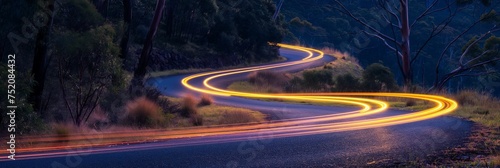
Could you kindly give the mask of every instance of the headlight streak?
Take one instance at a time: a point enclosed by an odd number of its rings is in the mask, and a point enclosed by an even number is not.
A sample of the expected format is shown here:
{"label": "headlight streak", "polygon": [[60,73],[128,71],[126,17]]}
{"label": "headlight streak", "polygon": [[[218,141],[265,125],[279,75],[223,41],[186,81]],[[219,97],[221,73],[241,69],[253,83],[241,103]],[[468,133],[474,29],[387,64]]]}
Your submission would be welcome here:
{"label": "headlight streak", "polygon": [[[209,127],[195,127],[187,129],[164,129],[137,131],[112,132],[103,134],[75,134],[62,140],[69,143],[61,145],[61,138],[53,135],[25,137],[21,139],[36,144],[32,147],[15,149],[19,152],[53,151],[44,153],[20,155],[20,158],[48,157],[57,155],[68,154],[68,152],[54,151],[73,148],[85,148],[99,146],[115,145],[126,140],[131,141],[157,140],[198,137],[204,136],[249,134],[245,136],[241,136],[192,142],[176,143],[174,145],[191,145],[212,143],[229,142],[248,139],[253,134],[260,132],[272,134],[269,138],[300,136],[366,129],[416,122],[444,115],[450,113],[459,106],[455,101],[441,96],[421,94],[399,93],[365,93],[361,92],[329,93],[289,93],[277,94],[237,92],[214,87],[209,82],[219,77],[250,72],[284,67],[307,63],[321,59],[325,55],[321,51],[308,48],[283,44],[277,44],[281,47],[305,52],[308,56],[297,61],[250,67],[225,70],[195,74],[182,79],[181,83],[187,88],[194,91],[219,96],[233,96],[251,98],[280,99],[348,104],[361,107],[357,110],[318,116],[289,119],[259,123],[255,123]],[[389,97],[418,99],[435,103],[434,107],[425,110],[391,116],[355,120],[355,118],[372,115],[386,111],[389,107],[387,102],[363,97]],[[138,147],[126,146],[114,149],[110,148],[92,149],[78,152],[94,153],[103,152],[113,152],[127,150],[137,150]],[[205,88],[201,88],[191,85],[188,81],[205,76],[203,83]],[[98,144],[90,144],[86,141],[98,137],[103,140]],[[162,145],[152,144],[147,148],[162,147]],[[346,121],[339,121],[346,119],[351,119]],[[260,138],[266,138],[265,134]],[[143,145],[140,149],[145,149]]]}
{"label": "headlight streak", "polygon": [[[355,104],[364,107],[360,112],[365,113],[357,113],[347,112],[340,116],[331,117],[326,115],[315,118],[302,118],[299,123],[304,124],[309,123],[310,125],[297,127],[297,126],[283,128],[278,128],[273,130],[281,129],[290,132],[297,132],[292,134],[280,134],[283,136],[292,136],[305,135],[363,129],[394,125],[420,121],[444,115],[455,110],[458,106],[455,101],[439,96],[420,94],[398,93],[315,93],[283,94],[250,93],[233,91],[217,88],[208,83],[212,80],[221,77],[231,75],[255,71],[264,70],[305,63],[322,58],[324,54],[318,50],[288,45],[279,44],[281,47],[303,51],[309,50],[320,54],[316,57],[312,57],[311,52],[306,52],[310,54],[305,58],[299,61],[290,62],[289,64],[281,65],[258,66],[251,69],[238,69],[231,71],[205,73],[197,74],[193,76],[187,77],[183,81],[183,85],[196,91],[209,94],[215,95],[234,96],[252,98],[275,98],[297,100],[331,102],[351,104]],[[354,121],[322,124],[313,124],[317,122],[328,121],[358,117],[370,114],[381,112],[388,108],[388,103],[371,99],[348,97],[337,97],[340,96],[360,96],[397,97],[402,98],[419,99],[436,103],[436,107],[408,114],[371,119],[358,120]],[[188,83],[189,80],[199,77],[210,76],[203,81],[204,86],[209,89],[196,88]],[[373,110],[365,104],[355,102],[369,102],[373,104],[377,104],[380,108]]]}

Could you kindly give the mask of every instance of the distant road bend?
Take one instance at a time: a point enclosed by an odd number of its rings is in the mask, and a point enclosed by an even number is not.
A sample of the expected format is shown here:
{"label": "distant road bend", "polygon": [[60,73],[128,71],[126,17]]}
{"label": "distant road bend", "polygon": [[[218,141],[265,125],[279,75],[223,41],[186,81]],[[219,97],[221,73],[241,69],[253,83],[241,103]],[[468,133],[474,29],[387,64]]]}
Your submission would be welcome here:
{"label": "distant road bend", "polygon": [[[212,95],[218,104],[236,106],[259,110],[272,116],[273,121],[264,123],[255,123],[222,127],[200,128],[184,130],[160,130],[129,134],[113,134],[114,138],[136,136],[144,136],[163,141],[130,145],[121,145],[106,147],[92,147],[77,151],[59,150],[44,152],[32,152],[26,151],[25,155],[19,154],[19,161],[0,162],[11,167],[48,167],[55,163],[67,163],[68,156],[82,155],[82,161],[76,166],[83,167],[286,167],[322,166],[326,167],[347,166],[364,166],[388,159],[399,160],[409,160],[424,157],[431,153],[458,145],[470,132],[471,123],[460,119],[444,116],[459,107],[456,102],[445,97],[434,95],[403,93],[366,93],[362,92],[350,93],[281,93],[277,94],[261,93],[249,93],[226,90],[227,85],[232,82],[244,79],[250,72],[266,70],[281,71],[297,71],[308,67],[317,66],[333,59],[329,56],[325,56],[320,50],[283,44],[279,44],[282,55],[289,59],[284,62],[258,66],[200,73],[188,75],[179,75],[155,78],[148,81],[151,85],[158,87],[168,96],[181,96],[187,93]],[[433,107],[419,111],[410,111],[390,110],[387,102],[369,98],[371,97],[388,97],[417,99],[429,102]],[[257,100],[263,98],[343,104],[350,106],[341,107],[283,103]]]}

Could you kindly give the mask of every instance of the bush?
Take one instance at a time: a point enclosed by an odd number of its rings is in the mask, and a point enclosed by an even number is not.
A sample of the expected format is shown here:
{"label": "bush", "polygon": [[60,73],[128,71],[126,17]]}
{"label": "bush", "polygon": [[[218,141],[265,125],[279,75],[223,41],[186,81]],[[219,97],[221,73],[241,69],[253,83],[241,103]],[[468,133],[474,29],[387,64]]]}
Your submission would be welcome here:
{"label": "bush", "polygon": [[331,72],[327,70],[310,70],[308,71],[304,71],[302,75],[303,77],[303,82],[302,86],[307,89],[316,90],[316,91],[320,90],[324,90],[328,88],[330,86],[334,84],[333,77]]}
{"label": "bush", "polygon": [[374,63],[374,64],[369,65],[365,70],[362,75],[363,77],[363,88],[367,91],[394,91],[398,89],[398,87],[393,74],[388,67],[386,67],[383,65],[378,63]]}
{"label": "bush", "polygon": [[184,97],[183,100],[180,111],[181,116],[182,116],[187,118],[197,114],[197,109],[196,105],[198,104],[195,98],[192,95],[188,95]]}
{"label": "bush", "polygon": [[210,95],[204,94],[202,96],[201,94],[201,99],[199,103],[199,106],[205,106],[213,104],[214,102],[213,98]]}
{"label": "bush", "polygon": [[336,81],[335,90],[338,91],[343,92],[356,91],[360,90],[360,83],[358,79],[353,76],[349,74],[343,74],[345,75],[341,75],[337,76]]}
{"label": "bush", "polygon": [[154,102],[144,97],[140,97],[133,101],[127,103],[126,108],[126,114],[125,120],[126,124],[134,125],[141,127],[153,127],[164,126],[166,122],[166,119],[163,113],[161,108]]}

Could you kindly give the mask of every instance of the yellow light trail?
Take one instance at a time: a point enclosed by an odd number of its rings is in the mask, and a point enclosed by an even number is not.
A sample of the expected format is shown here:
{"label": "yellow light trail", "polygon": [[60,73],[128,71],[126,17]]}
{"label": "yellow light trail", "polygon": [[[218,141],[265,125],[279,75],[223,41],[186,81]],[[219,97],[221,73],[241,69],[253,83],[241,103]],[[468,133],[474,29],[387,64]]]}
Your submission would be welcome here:
{"label": "yellow light trail", "polygon": [[[277,44],[281,47],[303,52],[307,54],[303,59],[296,61],[243,68],[225,70],[194,74],[182,79],[181,83],[188,89],[202,93],[218,96],[233,96],[251,98],[280,99],[321,102],[349,104],[360,107],[357,110],[318,116],[289,119],[260,123],[255,123],[209,127],[196,127],[185,129],[164,129],[86,134],[74,134],[68,137],[61,137],[56,135],[19,137],[19,142],[29,142],[33,146],[22,147],[15,150],[21,153],[43,151],[46,153],[19,155],[23,157],[43,157],[62,154],[67,154],[67,152],[57,152],[56,150],[76,148],[82,148],[112,145],[124,142],[151,140],[160,140],[193,137],[238,134],[264,132],[270,133],[275,138],[329,133],[374,128],[408,123],[425,120],[444,115],[455,110],[458,106],[455,101],[441,96],[421,94],[401,93],[366,93],[362,92],[342,93],[288,93],[276,94],[239,92],[218,88],[210,85],[210,81],[224,76],[278,68],[302,64],[318,60],[324,57],[324,53],[319,50],[283,44]],[[363,97],[389,97],[418,99],[435,103],[434,107],[420,111],[400,115],[353,120],[357,117],[368,116],[386,111],[389,107],[387,102]],[[206,143],[227,142],[247,139],[248,137],[236,137],[207,140],[195,143]],[[205,78],[203,82],[204,88],[193,86],[188,82],[197,78]],[[101,151],[115,151],[119,149],[91,149],[89,153]],[[122,150],[131,150],[136,148],[132,147],[121,147]],[[99,142],[88,142],[99,138]],[[337,121],[344,119],[352,119],[347,121]],[[192,142],[187,142],[179,145],[186,145]]]}
{"label": "yellow light trail", "polygon": [[[292,130],[297,133],[292,135],[305,135],[317,133],[323,133],[362,129],[372,128],[421,121],[443,115],[451,112],[458,107],[457,103],[453,100],[438,96],[421,94],[399,93],[320,93],[280,94],[251,93],[231,91],[215,87],[209,84],[210,81],[220,77],[243,73],[270,69],[306,63],[320,59],[324,56],[324,53],[318,50],[295,46],[279,44],[281,47],[296,50],[303,51],[309,54],[307,57],[301,60],[282,64],[278,64],[236,69],[230,70],[196,74],[183,79],[182,84],[188,88],[200,92],[220,96],[234,96],[252,98],[275,98],[295,100],[310,101],[332,102],[358,105],[364,108],[359,113],[347,112],[340,116],[333,116],[327,115],[310,118],[305,118],[299,119],[301,124],[310,123],[306,126],[294,127],[294,130],[287,126],[286,130]],[[381,112],[389,108],[386,102],[371,99],[352,97],[338,97],[340,96],[356,96],[363,97],[367,96],[388,97],[393,97],[417,99],[433,102],[437,105],[432,108],[408,114],[372,119],[359,120],[347,122],[332,123],[324,124],[310,124],[322,121],[331,121],[341,119],[352,118]],[[209,89],[198,88],[189,84],[189,80],[200,77],[207,77],[203,82],[204,86]],[[372,110],[366,102],[378,105],[380,108]],[[296,123],[286,124],[283,123],[279,126],[298,124]],[[314,57],[312,52],[318,53],[318,56]]]}

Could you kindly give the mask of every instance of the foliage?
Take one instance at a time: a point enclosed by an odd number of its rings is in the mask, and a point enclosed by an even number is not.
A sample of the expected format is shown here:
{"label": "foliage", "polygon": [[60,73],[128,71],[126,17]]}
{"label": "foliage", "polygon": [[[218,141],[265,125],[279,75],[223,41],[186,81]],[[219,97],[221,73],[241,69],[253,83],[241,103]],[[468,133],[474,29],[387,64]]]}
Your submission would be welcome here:
{"label": "foliage", "polygon": [[395,91],[398,87],[393,75],[389,68],[388,68],[383,65],[378,63],[375,63],[368,66],[363,73],[363,80],[362,85],[364,90],[369,91],[381,91],[385,90],[390,91]]}
{"label": "foliage", "polygon": [[[15,110],[15,126],[17,134],[36,133],[44,129],[45,126],[42,121],[40,117],[33,109],[31,105],[27,102],[27,98],[31,90],[32,82],[31,78],[29,74],[17,71],[13,71],[16,76],[15,81],[15,94],[12,95],[15,96],[15,102],[14,105],[18,106]],[[0,121],[2,131],[0,133],[7,131],[7,127],[10,123],[10,118],[8,114],[11,109],[4,108],[10,105],[6,95],[4,96],[0,96],[0,104],[5,110],[1,116]],[[10,69],[6,64],[0,63],[0,80],[4,81],[0,83],[0,92],[6,94],[8,89],[7,84],[8,86],[7,78],[9,73],[7,69]]]}
{"label": "foliage", "polygon": [[303,77],[303,81],[302,86],[305,88],[318,91],[322,90],[326,90],[330,86],[334,84],[334,82],[333,77],[331,72],[327,70],[312,70],[308,71],[304,71],[302,75]]}
{"label": "foliage", "polygon": [[114,30],[112,26],[107,24],[102,26],[97,27],[81,33],[70,31],[61,32],[56,41],[56,47],[58,74],[58,80],[60,84],[67,110],[71,113],[73,121],[76,125],[80,125],[81,123],[86,121],[97,105],[102,96],[108,92],[116,90],[123,85],[123,74],[121,68],[121,62],[118,57],[119,51],[118,46],[113,42]]}
{"label": "foliage", "polygon": [[334,90],[336,91],[343,92],[348,92],[359,91],[361,86],[359,79],[355,78],[353,75],[349,74],[346,74],[337,76],[335,82],[335,86]]}
{"label": "foliage", "polygon": [[[345,12],[339,12],[340,6],[335,1],[327,0],[321,0],[308,2],[296,0],[287,0],[282,9],[283,15],[288,22],[288,28],[300,41],[302,45],[317,47],[332,47],[344,52],[350,52],[359,59],[361,65],[366,66],[376,62],[382,62],[394,72],[401,70],[402,64],[398,63],[395,51],[386,47],[386,43],[397,49],[400,45],[394,43],[401,39],[401,34],[398,30],[401,25],[397,20],[400,14],[398,10],[400,1],[383,0],[377,1],[354,1],[340,0],[344,6],[362,21],[372,26],[382,34],[392,37],[395,41],[385,38],[385,42],[378,37],[369,34],[378,34],[353,19]],[[444,72],[450,72],[455,69],[460,56],[460,49],[472,36],[482,34],[490,34],[498,36],[498,31],[488,32],[499,27],[494,27],[499,21],[499,17],[496,11],[500,10],[500,4],[490,0],[464,0],[442,1],[428,0],[424,1],[416,0],[409,0],[409,11],[411,30],[410,37],[411,73],[416,83],[424,87],[429,87],[436,80],[436,76],[442,77]],[[459,79],[454,79],[447,83],[451,89],[456,90],[464,87],[469,88],[481,87],[484,83],[478,83],[478,76],[464,76]],[[394,6],[394,16],[382,8],[385,6]],[[396,73],[396,79],[403,79],[402,73]],[[296,26],[305,22],[304,26]],[[309,26],[314,28],[305,30]],[[291,43],[296,41],[285,41]],[[423,15],[427,11],[432,11]],[[429,72],[439,72],[437,74]],[[500,94],[497,89],[496,94]],[[426,9],[432,6],[430,10]]]}
{"label": "foliage", "polygon": [[55,19],[55,22],[61,25],[64,25],[65,28],[70,30],[79,32],[81,31],[85,31],[103,24],[104,23],[104,19],[97,11],[94,5],[88,1],[82,0],[67,0],[62,7],[60,14],[59,13]]}

